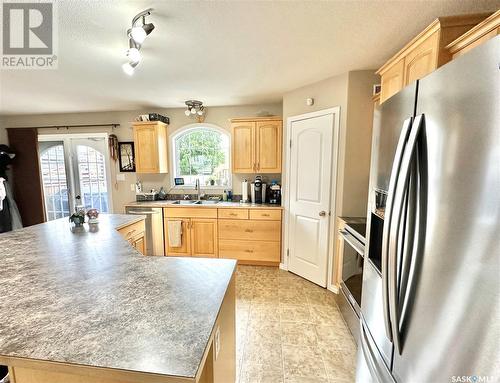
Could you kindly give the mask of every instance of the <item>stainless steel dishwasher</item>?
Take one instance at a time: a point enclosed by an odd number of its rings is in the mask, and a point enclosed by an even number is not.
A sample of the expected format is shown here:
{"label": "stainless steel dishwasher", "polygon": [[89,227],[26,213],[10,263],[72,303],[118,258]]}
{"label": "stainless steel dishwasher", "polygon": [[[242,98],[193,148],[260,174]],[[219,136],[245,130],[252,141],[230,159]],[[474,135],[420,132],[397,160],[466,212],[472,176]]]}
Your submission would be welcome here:
{"label": "stainless steel dishwasher", "polygon": [[164,249],[163,224],[163,219],[162,208],[156,208],[136,206],[137,207],[126,207],[125,210],[127,214],[138,215],[145,215],[146,217],[145,225],[146,231],[146,255],[150,255],[161,256],[165,255]]}

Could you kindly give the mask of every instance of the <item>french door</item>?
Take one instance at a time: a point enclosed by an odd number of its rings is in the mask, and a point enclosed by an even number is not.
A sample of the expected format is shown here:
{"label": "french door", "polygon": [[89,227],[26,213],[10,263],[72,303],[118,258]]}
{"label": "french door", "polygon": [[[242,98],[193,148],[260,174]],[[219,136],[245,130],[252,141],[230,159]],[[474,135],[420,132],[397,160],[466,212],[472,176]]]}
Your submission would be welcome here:
{"label": "french door", "polygon": [[107,136],[101,134],[96,136],[68,135],[55,135],[39,136],[40,167],[43,186],[46,215],[46,220],[51,220],[69,216],[74,211],[81,208],[89,209],[95,208],[104,213],[111,211],[109,166],[109,159],[107,145]]}

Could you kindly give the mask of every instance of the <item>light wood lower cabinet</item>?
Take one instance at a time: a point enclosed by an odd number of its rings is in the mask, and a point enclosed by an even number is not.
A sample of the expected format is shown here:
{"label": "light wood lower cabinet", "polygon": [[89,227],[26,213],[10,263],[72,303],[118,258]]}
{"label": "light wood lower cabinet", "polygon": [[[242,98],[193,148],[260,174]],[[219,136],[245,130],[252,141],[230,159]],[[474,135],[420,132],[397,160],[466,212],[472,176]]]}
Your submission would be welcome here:
{"label": "light wood lower cabinet", "polygon": [[[281,209],[212,208],[173,207],[164,209],[165,253],[169,256],[215,257],[236,259],[241,263],[259,265],[279,265],[281,258],[281,219],[282,213]],[[182,239],[180,247],[171,247],[168,236],[168,225],[169,221],[182,221]]]}
{"label": "light wood lower cabinet", "polygon": [[219,220],[219,239],[251,240],[270,241],[278,241],[281,234],[281,221],[269,221],[247,220]]}
{"label": "light wood lower cabinet", "polygon": [[225,240],[219,240],[219,258],[227,258],[236,259],[245,263],[259,262],[266,263],[273,263],[271,264],[279,263],[280,259],[280,242],[264,241]]}
{"label": "light wood lower cabinet", "polygon": [[217,223],[217,219],[209,219],[193,218],[191,221],[191,255],[197,257],[218,257],[218,248]]}
{"label": "light wood lower cabinet", "polygon": [[131,245],[133,247],[137,250],[144,255],[146,252],[145,224],[144,219],[143,221],[136,222],[118,229],[118,231]]}
{"label": "light wood lower cabinet", "polygon": [[[190,222],[190,218],[164,218],[164,227],[165,249],[165,254],[173,256],[191,256],[191,237]],[[181,221],[182,228],[181,243],[181,247],[171,247],[170,245],[168,233],[168,221]]]}
{"label": "light wood lower cabinet", "polygon": [[[171,208],[164,208],[164,221],[165,253],[169,256],[186,256],[209,257],[218,257],[217,214],[217,208],[209,208],[199,207],[194,208],[186,207],[173,207]],[[171,247],[168,234],[168,221],[182,221],[182,239],[180,247]]]}

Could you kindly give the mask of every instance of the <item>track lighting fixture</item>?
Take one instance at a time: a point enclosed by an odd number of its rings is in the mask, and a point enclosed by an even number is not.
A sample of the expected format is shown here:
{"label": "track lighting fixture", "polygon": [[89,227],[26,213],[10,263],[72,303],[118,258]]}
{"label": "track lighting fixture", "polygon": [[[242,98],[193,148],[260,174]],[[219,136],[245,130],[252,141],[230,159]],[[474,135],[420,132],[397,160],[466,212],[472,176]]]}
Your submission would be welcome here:
{"label": "track lighting fixture", "polygon": [[206,111],[205,107],[203,106],[203,102],[196,100],[186,100],[185,103],[187,108],[185,111],[185,115],[189,117],[196,117],[199,123],[200,121],[204,119],[203,115],[207,112]]}
{"label": "track lighting fixture", "polygon": [[[142,45],[146,38],[155,28],[152,23],[146,23],[146,16],[150,16],[153,10],[154,9],[150,8],[141,12],[134,17],[132,21],[132,27],[126,31],[129,39],[129,48],[126,53],[128,60],[128,62],[122,65],[122,68],[126,74],[131,75],[133,74],[136,66],[138,65],[142,58],[140,51]],[[140,20],[143,25],[137,25]]]}

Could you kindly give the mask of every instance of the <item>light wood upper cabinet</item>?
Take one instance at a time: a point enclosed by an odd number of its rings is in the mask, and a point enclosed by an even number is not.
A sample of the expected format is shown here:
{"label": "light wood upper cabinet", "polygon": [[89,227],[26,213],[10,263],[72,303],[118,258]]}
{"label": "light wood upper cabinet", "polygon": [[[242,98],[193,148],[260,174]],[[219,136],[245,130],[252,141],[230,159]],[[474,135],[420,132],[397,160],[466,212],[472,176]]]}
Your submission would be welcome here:
{"label": "light wood upper cabinet", "polygon": [[161,122],[138,122],[133,124],[135,153],[136,173],[168,173],[168,152],[167,125]]}
{"label": "light wood upper cabinet", "polygon": [[260,121],[256,122],[256,130],[257,156],[256,171],[259,173],[281,173],[282,143],[282,120],[279,121]]}
{"label": "light wood upper cabinet", "polygon": [[233,173],[281,173],[282,163],[282,120],[278,118],[251,118],[247,119],[233,119],[231,124],[232,138],[232,167]]}
{"label": "light wood upper cabinet", "polygon": [[412,40],[380,68],[376,73],[380,75],[382,88],[381,90],[380,101],[382,103],[393,95],[400,91],[404,87],[421,78],[448,62],[452,59],[452,54],[445,48],[449,43],[468,31],[492,13],[484,13],[482,14],[477,14],[441,17],[437,19]]}
{"label": "light wood upper cabinet", "polygon": [[430,73],[437,68],[439,48],[439,32],[437,31],[430,36],[408,53],[404,60],[404,69],[405,79],[404,84],[407,85],[418,79],[419,79]]}
{"label": "light wood upper cabinet", "polygon": [[191,255],[197,257],[218,257],[218,247],[217,240],[218,242],[217,229],[217,219],[207,219],[191,218]]}
{"label": "light wood upper cabinet", "polygon": [[381,88],[380,99],[385,100],[401,90],[404,85],[404,59],[401,59],[396,63],[389,68],[387,70],[381,77]]}
{"label": "light wood upper cabinet", "polygon": [[493,14],[452,42],[446,47],[447,51],[455,58],[467,52],[477,46],[495,37],[500,34],[500,9]]}
{"label": "light wood upper cabinet", "polygon": [[233,123],[231,127],[232,137],[232,167],[234,173],[253,173],[255,170],[255,155],[256,151],[255,132],[255,123],[249,121],[247,122],[243,122]]}

